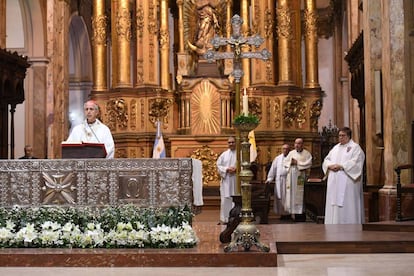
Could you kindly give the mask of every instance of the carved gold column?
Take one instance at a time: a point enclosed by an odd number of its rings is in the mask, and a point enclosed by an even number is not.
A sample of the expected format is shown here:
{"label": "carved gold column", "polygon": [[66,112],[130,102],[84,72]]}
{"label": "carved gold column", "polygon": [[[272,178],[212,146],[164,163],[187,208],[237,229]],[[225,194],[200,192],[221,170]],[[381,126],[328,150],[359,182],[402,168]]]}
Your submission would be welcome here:
{"label": "carved gold column", "polygon": [[112,76],[113,80],[113,88],[132,87],[130,68],[131,68],[131,28],[130,5],[129,0],[119,0],[117,1],[111,1],[112,5],[111,13],[112,37],[113,52],[112,56],[113,72]]}
{"label": "carved gold column", "polygon": [[106,45],[107,34],[106,30],[107,24],[107,18],[105,14],[105,0],[94,0],[92,7],[93,7],[92,27],[93,33],[92,39],[93,73],[93,91],[103,91],[107,90],[107,65],[106,61],[107,53],[107,43]]}
{"label": "carved gold column", "polygon": [[6,48],[6,0],[0,0],[0,48]]}
{"label": "carved gold column", "polygon": [[[231,25],[232,11],[233,1],[231,0],[226,0],[226,37],[231,37]],[[225,66],[224,67],[224,73],[225,75],[229,75],[232,72],[233,68],[233,61],[230,59],[228,59],[224,61]],[[231,52],[231,46],[229,45],[226,46],[226,51],[229,52]]]}
{"label": "carved gold column", "polygon": [[[247,0],[242,0],[240,6],[241,4],[240,10],[241,8],[241,16],[243,20],[242,31],[242,35],[246,37],[250,36],[249,35],[249,21],[250,23],[249,16],[249,1]],[[244,73],[241,86],[242,88],[251,86],[250,85],[250,60],[248,59],[243,59],[242,62],[242,69]],[[244,52],[248,52],[250,51],[249,47],[243,47],[242,51]]]}
{"label": "carved gold column", "polygon": [[292,32],[291,12],[288,4],[288,0],[278,0],[277,13],[277,20],[278,24],[277,28],[278,40],[279,69],[279,81],[278,85],[293,85],[292,76],[291,46]]}
{"label": "carved gold column", "polygon": [[137,86],[149,85],[158,86],[159,84],[159,74],[158,70],[159,66],[159,51],[157,6],[158,0],[137,0],[136,6],[137,22],[137,44],[136,48],[137,52]]}
{"label": "carved gold column", "polygon": [[184,0],[178,0],[176,1],[178,8],[178,12],[179,16],[178,21],[178,26],[179,44],[179,52],[182,53],[184,52],[184,27],[183,18],[184,20],[183,13],[183,4]]}
{"label": "carved gold column", "polygon": [[[261,0],[251,0],[251,9],[252,11],[251,18],[252,23],[251,32],[259,34],[265,39],[264,43],[261,45],[259,49],[267,48],[268,49],[273,49],[273,33],[275,25],[274,20],[275,13],[274,4],[275,6],[274,0],[269,0],[265,1]],[[264,62],[260,60],[251,60],[251,85],[259,84],[266,85],[275,85],[275,79],[273,67],[273,61],[274,57],[272,56],[270,60]]]}
{"label": "carved gold column", "polygon": [[317,23],[317,19],[316,0],[305,0],[304,23],[305,21],[305,41],[306,73],[305,88],[320,88],[318,77],[318,50]]}
{"label": "carved gold column", "polygon": [[160,19],[161,26],[160,27],[160,34],[159,38],[160,48],[160,54],[161,66],[160,70],[161,86],[164,89],[168,90],[170,87],[169,59],[169,35],[168,12],[168,0],[161,0]]}

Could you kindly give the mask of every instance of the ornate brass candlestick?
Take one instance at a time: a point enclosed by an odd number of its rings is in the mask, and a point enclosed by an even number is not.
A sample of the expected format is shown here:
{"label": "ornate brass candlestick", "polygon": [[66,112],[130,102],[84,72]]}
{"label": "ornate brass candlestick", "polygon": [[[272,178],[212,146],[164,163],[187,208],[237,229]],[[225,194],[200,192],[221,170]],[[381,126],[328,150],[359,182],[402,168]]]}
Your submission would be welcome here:
{"label": "ornate brass candlestick", "polygon": [[256,123],[241,123],[239,124],[235,123],[234,127],[240,131],[242,157],[241,164],[241,169],[239,174],[241,185],[242,207],[240,217],[241,217],[241,221],[233,233],[232,240],[229,245],[224,247],[224,251],[228,252],[240,246],[242,246],[246,252],[254,245],[263,251],[269,252],[270,248],[259,241],[260,233],[253,221],[254,217],[251,205],[251,190],[252,188],[250,182],[253,177],[253,173],[250,169],[250,145],[248,137],[249,132],[256,128],[258,124]]}

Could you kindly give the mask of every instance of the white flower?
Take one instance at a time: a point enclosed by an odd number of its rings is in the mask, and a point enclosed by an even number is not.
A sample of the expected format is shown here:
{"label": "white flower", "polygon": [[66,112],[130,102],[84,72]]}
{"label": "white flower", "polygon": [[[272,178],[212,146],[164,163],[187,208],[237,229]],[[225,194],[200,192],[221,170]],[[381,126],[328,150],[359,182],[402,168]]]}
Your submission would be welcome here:
{"label": "white flower", "polygon": [[12,229],[13,231],[16,225],[13,221],[7,220],[6,223],[6,228],[12,231]]}

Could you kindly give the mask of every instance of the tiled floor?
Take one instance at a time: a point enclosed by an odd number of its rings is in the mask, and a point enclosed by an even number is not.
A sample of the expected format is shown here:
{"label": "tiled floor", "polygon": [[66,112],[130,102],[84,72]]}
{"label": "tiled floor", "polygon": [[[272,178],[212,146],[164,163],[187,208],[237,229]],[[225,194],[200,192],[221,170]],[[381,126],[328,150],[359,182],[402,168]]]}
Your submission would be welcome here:
{"label": "tiled floor", "polygon": [[[307,276],[318,275],[411,275],[414,268],[414,254],[379,254],[278,254],[277,259],[278,263],[278,267],[166,267],[134,267],[130,268],[120,267],[90,267],[86,268],[76,267],[67,268],[61,267],[44,268],[36,267],[0,267],[0,275],[10,275],[14,276],[21,275],[39,276],[58,275],[62,276],[71,275],[90,275],[109,276],[114,275],[118,276],[125,275],[190,275],[194,276],[201,275],[258,275],[307,275]],[[195,226],[210,225],[215,228],[218,221],[218,210],[205,210],[199,215],[197,215],[194,221]],[[309,226],[311,229],[313,224],[309,223],[298,227],[291,225],[286,225],[278,229],[286,229],[282,232],[278,232],[271,234],[287,237],[295,237],[295,229],[297,229]],[[383,238],[390,238],[388,233],[377,233],[375,239]],[[399,233],[410,239],[414,239],[414,233]],[[346,239],[347,234],[341,233],[335,233],[334,236],[341,235],[342,239]],[[271,223],[278,222],[276,218],[272,218]],[[314,237],[321,234],[313,233]]]}

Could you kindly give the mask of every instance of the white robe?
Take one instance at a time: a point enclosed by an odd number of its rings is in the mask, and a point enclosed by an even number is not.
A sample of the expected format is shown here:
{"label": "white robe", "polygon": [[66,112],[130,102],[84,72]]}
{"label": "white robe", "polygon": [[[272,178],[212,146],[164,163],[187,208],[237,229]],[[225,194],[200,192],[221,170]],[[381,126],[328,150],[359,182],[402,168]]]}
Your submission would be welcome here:
{"label": "white robe", "polygon": [[[364,221],[364,205],[363,200],[362,177],[365,155],[360,146],[351,140],[345,145],[338,144],[328,153],[322,165],[322,168],[325,174],[328,172],[326,203],[325,208],[325,224],[362,224]],[[328,170],[328,166],[333,164],[340,164],[344,169],[336,172]]]}
{"label": "white robe", "polygon": [[286,179],[288,171],[283,165],[283,161],[285,157],[282,153],[273,160],[270,170],[269,170],[266,182],[271,182],[275,179],[274,198],[274,210],[275,214],[284,215],[289,214],[286,212],[284,207],[286,199]]}
{"label": "white robe", "polygon": [[228,222],[229,214],[234,205],[232,200],[232,196],[235,195],[236,183],[236,174],[231,174],[227,173],[227,167],[236,167],[237,158],[236,155],[236,151],[228,149],[220,155],[217,161],[217,168],[219,173],[221,177],[220,188],[221,203],[220,214],[220,220],[226,223]]}
{"label": "white robe", "polygon": [[[288,213],[293,214],[303,214],[303,208],[304,185],[306,178],[306,169],[309,169],[312,165],[312,157],[311,153],[304,149],[300,152],[297,152],[297,150],[293,150],[289,152],[288,156],[283,160],[283,165],[288,171],[286,182],[286,194],[285,209]],[[291,164],[292,159],[298,160],[296,165]],[[299,176],[303,181],[298,181]]]}
{"label": "white robe", "polygon": [[106,153],[107,153],[106,158],[109,159],[114,157],[114,143],[112,135],[110,129],[100,121],[98,119],[92,124],[87,124],[86,120],[81,124],[74,127],[66,141],[69,142],[79,142],[98,143],[102,143],[105,145]]}

